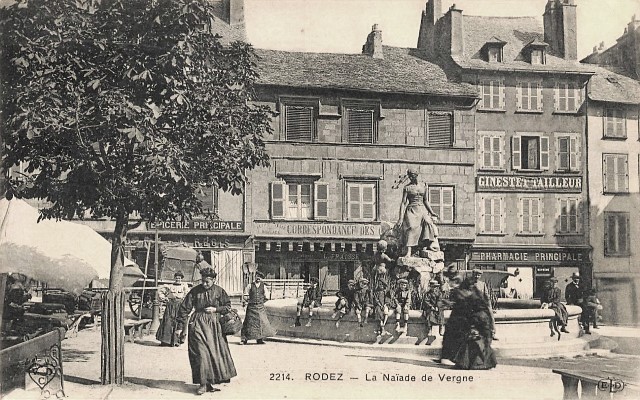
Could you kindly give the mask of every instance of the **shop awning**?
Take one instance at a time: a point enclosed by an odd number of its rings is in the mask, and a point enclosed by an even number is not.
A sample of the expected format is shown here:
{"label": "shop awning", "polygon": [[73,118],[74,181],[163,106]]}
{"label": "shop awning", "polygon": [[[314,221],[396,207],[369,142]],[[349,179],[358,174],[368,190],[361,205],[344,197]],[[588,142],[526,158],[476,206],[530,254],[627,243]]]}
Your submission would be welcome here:
{"label": "shop awning", "polygon": [[161,248],[161,252],[164,258],[179,260],[184,261],[191,261],[195,262],[198,252],[192,248],[182,245],[173,245],[169,246],[164,244]]}

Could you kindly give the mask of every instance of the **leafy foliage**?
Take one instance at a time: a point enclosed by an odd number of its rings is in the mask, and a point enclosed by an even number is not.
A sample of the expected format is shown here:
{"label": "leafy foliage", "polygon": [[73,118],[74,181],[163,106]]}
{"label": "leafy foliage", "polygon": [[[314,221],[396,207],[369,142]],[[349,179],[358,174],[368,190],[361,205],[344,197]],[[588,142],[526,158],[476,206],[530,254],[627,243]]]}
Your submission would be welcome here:
{"label": "leafy foliage", "polygon": [[197,194],[202,187],[213,184],[224,190],[239,194],[245,185],[245,170],[269,164],[261,137],[270,130],[271,110],[251,104],[256,76],[253,51],[249,44],[236,42],[224,47],[214,31],[221,22],[215,15],[212,3],[204,0],[20,0],[1,11],[3,101],[3,119],[6,125],[4,169],[26,160],[32,178],[26,185],[11,180],[8,191],[22,197],[47,199],[51,206],[41,211],[44,218],[71,218],[89,213],[94,217],[112,217],[126,224],[131,213],[137,212],[142,219],[151,221],[193,216],[203,210]]}

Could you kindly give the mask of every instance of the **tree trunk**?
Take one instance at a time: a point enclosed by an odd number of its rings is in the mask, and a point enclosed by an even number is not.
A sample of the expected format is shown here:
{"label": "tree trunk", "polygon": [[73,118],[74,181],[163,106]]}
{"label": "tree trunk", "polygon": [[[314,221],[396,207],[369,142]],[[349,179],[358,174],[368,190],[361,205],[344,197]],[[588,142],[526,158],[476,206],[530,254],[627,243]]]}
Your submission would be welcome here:
{"label": "tree trunk", "polygon": [[123,292],[122,283],[124,259],[124,245],[127,233],[128,215],[122,212],[116,220],[116,225],[112,241],[111,265],[109,289],[103,300],[101,325],[102,331],[101,362],[101,381],[102,385],[112,384],[121,385],[124,381],[124,313],[125,297]]}

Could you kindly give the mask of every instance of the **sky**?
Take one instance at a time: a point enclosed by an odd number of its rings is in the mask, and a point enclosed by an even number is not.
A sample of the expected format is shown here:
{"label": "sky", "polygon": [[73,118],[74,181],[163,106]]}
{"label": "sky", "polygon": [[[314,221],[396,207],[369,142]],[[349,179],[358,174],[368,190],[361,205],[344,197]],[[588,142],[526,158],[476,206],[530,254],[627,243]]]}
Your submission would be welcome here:
{"label": "sky", "polygon": [[[427,0],[245,0],[245,17],[248,40],[257,48],[297,51],[345,53],[359,53],[373,24],[377,23],[382,31],[383,43],[391,46],[416,47],[421,15]],[[616,43],[634,14],[640,20],[640,0],[575,0],[577,5],[578,31],[578,55],[579,59],[591,54],[593,47],[604,40],[606,49]],[[443,13],[453,4],[466,15],[527,16],[542,17],[547,0],[442,0]]]}

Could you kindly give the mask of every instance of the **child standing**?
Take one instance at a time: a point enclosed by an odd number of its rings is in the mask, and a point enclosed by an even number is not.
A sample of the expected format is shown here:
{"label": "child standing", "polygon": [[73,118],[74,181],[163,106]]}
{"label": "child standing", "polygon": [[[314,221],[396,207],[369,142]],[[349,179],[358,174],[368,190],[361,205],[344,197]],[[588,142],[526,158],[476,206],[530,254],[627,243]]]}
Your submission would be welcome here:
{"label": "child standing", "polygon": [[[409,288],[409,284],[407,279],[402,278],[398,280],[398,287],[395,293],[396,311],[396,332],[401,333],[406,333],[409,316],[409,312],[411,305],[411,291]],[[404,322],[401,327],[401,318]]]}
{"label": "child standing", "polygon": [[440,283],[436,280],[430,280],[429,290],[425,294],[423,301],[423,316],[425,319],[427,330],[427,334],[428,338],[427,345],[431,345],[435,339],[435,335],[431,335],[433,325],[436,325],[440,327],[439,332],[442,337],[442,327],[444,319],[442,303],[442,292]]}

